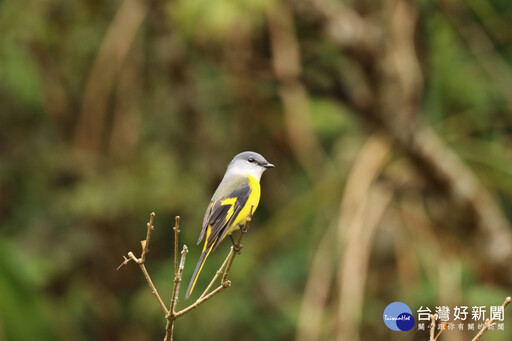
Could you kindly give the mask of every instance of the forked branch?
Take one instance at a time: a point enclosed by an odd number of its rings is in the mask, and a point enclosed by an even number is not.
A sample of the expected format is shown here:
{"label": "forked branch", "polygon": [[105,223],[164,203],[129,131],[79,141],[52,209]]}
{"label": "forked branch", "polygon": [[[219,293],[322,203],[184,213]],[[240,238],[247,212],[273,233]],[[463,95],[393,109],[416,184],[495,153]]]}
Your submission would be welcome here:
{"label": "forked branch", "polygon": [[[486,319],[486,320],[483,327],[481,328],[479,332],[472,340],[472,341],[476,341],[480,339],[483,334],[489,329],[489,327],[495,324],[495,318],[491,319]],[[511,296],[507,297],[502,305],[503,309],[505,309],[507,305],[509,305],[512,300]]]}
{"label": "forked branch", "polygon": [[[430,335],[429,341],[437,341],[442,332],[447,329],[447,324],[443,323],[438,334],[434,338],[436,322],[438,315],[436,314],[431,314]],[[481,337],[490,327],[495,325],[495,319],[494,317],[491,319],[486,319],[484,325],[479,331],[477,335],[471,341],[478,341]],[[504,309],[509,305],[512,300],[511,296],[507,297],[502,305],[503,309]]]}
{"label": "forked branch", "polygon": [[[176,313],[176,308],[178,301],[178,297],[184,269],[188,248],[184,244],[181,253],[181,259],[178,263],[180,223],[180,218],[178,215],[175,220],[174,233],[174,266],[173,270],[174,276],[174,282],[170,302],[167,308],[152,281],[146,269],[145,264],[146,257],[149,250],[149,244],[151,233],[154,229],[153,222],[155,215],[154,211],[150,214],[150,218],[147,224],[147,232],[146,239],[141,242],[142,251],[139,259],[130,251],[127,256],[123,256],[124,262],[116,269],[118,270],[124,265],[128,264],[132,260],[138,264],[149,286],[162,309],[165,317],[167,321],[166,326],[166,334],[164,341],[173,341],[174,324],[177,319],[194,309],[225,289],[231,286],[231,282],[227,278],[233,262],[237,254],[242,247],[241,242],[251,220],[253,209],[253,205],[244,224],[241,228],[241,233],[236,244],[232,246],[229,253],[220,268],[215,274],[206,289],[198,299],[192,304]],[[222,274],[220,285],[210,293],[210,291],[221,274]]]}
{"label": "forked branch", "polygon": [[158,292],[151,279],[145,267],[145,262],[146,256],[149,251],[149,242],[151,233],[154,229],[153,222],[155,215],[154,211],[150,215],[149,223],[148,221],[147,226],[147,232],[146,239],[141,241],[142,250],[140,258],[135,257],[132,251],[128,252],[128,257],[123,256],[124,260],[117,269],[118,270],[124,265],[128,263],[132,260],[138,264],[146,280],[163,311],[166,316],[168,311]]}

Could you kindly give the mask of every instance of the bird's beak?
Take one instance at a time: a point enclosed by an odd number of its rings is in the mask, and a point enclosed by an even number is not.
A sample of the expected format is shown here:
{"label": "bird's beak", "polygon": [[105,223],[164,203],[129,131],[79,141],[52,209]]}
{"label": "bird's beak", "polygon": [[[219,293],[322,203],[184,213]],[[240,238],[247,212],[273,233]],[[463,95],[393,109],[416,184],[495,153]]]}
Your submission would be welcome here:
{"label": "bird's beak", "polygon": [[273,168],[276,166],[272,165],[274,164],[268,163],[264,165],[263,166],[263,167],[268,168]]}

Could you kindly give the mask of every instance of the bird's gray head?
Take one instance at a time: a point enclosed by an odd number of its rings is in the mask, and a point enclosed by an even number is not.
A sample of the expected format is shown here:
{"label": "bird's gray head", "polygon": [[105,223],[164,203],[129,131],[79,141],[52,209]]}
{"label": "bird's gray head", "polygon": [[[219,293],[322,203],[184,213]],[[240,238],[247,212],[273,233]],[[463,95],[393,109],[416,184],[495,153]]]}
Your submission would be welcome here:
{"label": "bird's gray head", "polygon": [[255,152],[247,151],[239,154],[235,156],[228,166],[228,168],[225,176],[244,175],[251,175],[259,181],[264,171],[269,168],[273,168],[275,166],[270,163],[261,155]]}

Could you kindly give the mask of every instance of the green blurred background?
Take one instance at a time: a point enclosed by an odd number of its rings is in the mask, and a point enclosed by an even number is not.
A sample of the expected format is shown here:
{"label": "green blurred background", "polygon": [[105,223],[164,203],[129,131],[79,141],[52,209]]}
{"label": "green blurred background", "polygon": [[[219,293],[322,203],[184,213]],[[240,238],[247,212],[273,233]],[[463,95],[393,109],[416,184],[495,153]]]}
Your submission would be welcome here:
{"label": "green blurred background", "polygon": [[[184,279],[187,284],[201,249],[195,245],[207,204],[233,155],[245,150],[256,150],[277,166],[262,177],[262,201],[229,276],[234,286],[176,322],[176,340],[428,340],[426,331],[391,332],[381,320],[385,306],[394,301],[406,302],[414,312],[422,307],[468,305],[500,305],[512,292],[512,196],[512,3],[508,0],[388,0],[384,1],[282,0],[147,0],[102,1],[0,0],[0,340],[163,340],[165,319],[135,263],[115,271],[128,251],[138,252],[150,211],[157,213],[147,267],[165,302],[169,302],[172,283],[172,229],[175,215],[181,215],[181,241],[190,247]],[[197,296],[229,251],[227,241],[209,259],[197,283]],[[483,340],[512,340],[512,312],[505,311],[504,331],[488,331]],[[476,332],[445,331],[440,340],[470,340]],[[182,290],[178,308],[185,307]]]}

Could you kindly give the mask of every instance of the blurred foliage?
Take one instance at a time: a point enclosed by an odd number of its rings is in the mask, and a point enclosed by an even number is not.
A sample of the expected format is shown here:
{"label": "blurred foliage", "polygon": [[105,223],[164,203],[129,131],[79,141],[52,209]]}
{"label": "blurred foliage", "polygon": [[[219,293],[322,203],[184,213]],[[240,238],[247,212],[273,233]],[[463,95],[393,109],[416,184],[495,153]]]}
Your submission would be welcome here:
{"label": "blurred foliage", "polygon": [[[201,248],[195,246],[205,208],[230,159],[241,150],[256,150],[277,166],[262,177],[262,202],[231,272],[233,287],[176,322],[176,340],[291,340],[297,337],[303,301],[312,266],[325,235],[332,263],[325,263],[327,295],[320,312],[311,310],[311,316],[320,316],[320,340],[339,339],[339,268],[346,248],[337,238],[340,205],[349,173],[368,139],[380,126],[348,102],[349,91],[364,99],[372,83],[361,80],[383,65],[369,65],[336,39],[336,34],[318,11],[318,4],[340,5],[330,0],[278,2],[274,0],[228,1],[181,0],[175,1],[0,1],[0,280],[0,340],[152,340],[164,337],[165,319],[135,265],[115,271],[129,249],[137,253],[149,212],[156,211],[155,226],[147,267],[166,303],[170,299],[172,227],[175,214],[182,217],[182,241],[191,248],[184,278],[188,282]],[[339,3],[371,24],[390,22],[396,3],[405,2],[417,10],[414,41],[423,81],[418,103],[419,123],[432,128],[495,198],[503,215],[512,218],[511,130],[512,84],[512,2],[503,0],[420,1],[362,1]],[[459,209],[439,193],[431,198],[429,178],[412,165],[411,156],[394,147],[391,159],[375,181],[394,193],[393,200],[380,220],[369,255],[361,320],[357,327],[362,340],[389,340],[395,337],[382,323],[382,311],[389,302],[404,301],[414,310],[422,306],[451,305],[499,305],[510,292],[510,283],[485,262],[477,239],[467,237],[471,230],[446,230],[434,217],[440,205],[448,212]],[[271,14],[279,3],[290,11],[301,69],[295,80],[279,74],[273,42],[288,27],[269,25]],[[307,121],[295,120],[285,97],[298,83],[304,90]],[[209,258],[196,287],[204,288],[228,251],[228,242]],[[323,155],[311,169],[301,154],[311,136]],[[505,331],[489,332],[488,340],[511,340],[511,310],[505,312]],[[384,24],[377,43],[383,55],[390,35]],[[427,340],[426,334],[413,329],[398,339]],[[291,61],[283,67],[293,65],[293,45],[276,45]],[[397,113],[388,114],[387,121],[400,120],[397,100]],[[297,140],[294,124],[304,124]],[[473,333],[466,333],[455,340],[468,340]],[[404,180],[407,188],[393,185]]]}

